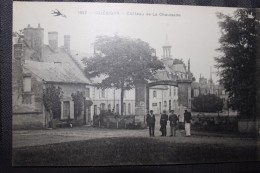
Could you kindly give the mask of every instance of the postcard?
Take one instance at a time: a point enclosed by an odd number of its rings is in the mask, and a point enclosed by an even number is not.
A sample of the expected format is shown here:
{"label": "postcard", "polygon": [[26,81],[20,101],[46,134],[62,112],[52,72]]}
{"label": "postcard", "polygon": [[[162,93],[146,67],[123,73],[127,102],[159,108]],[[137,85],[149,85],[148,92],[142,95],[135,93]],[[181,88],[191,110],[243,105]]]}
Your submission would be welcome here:
{"label": "postcard", "polygon": [[147,4],[62,2],[13,2],[13,45],[12,68],[12,90],[13,166],[101,166],[134,165],[170,165],[174,164],[255,161],[259,160],[257,139],[259,128],[256,115],[256,71],[258,10],[254,9]]}

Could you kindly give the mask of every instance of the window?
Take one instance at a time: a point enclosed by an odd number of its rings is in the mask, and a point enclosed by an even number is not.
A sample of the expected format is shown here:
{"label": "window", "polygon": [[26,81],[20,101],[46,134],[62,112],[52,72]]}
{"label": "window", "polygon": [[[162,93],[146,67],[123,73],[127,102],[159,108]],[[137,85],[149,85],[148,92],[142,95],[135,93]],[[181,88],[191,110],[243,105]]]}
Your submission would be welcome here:
{"label": "window", "polygon": [[24,77],[23,78],[23,91],[26,92],[31,92],[31,77],[30,76],[26,76]]}
{"label": "window", "polygon": [[108,110],[111,110],[111,104],[108,104]]}
{"label": "window", "polygon": [[176,91],[175,88],[176,90],[175,86],[173,89],[174,93],[174,97],[176,95]]}
{"label": "window", "polygon": [[128,103],[128,114],[131,114],[131,103]]}
{"label": "window", "polygon": [[194,97],[198,97],[199,93],[199,90],[198,89],[194,89]]}
{"label": "window", "polygon": [[152,103],[152,106],[155,107],[157,106],[157,103]]}
{"label": "window", "polygon": [[97,105],[94,105],[94,115],[97,115]]}
{"label": "window", "polygon": [[100,108],[101,110],[105,110],[105,103],[101,103],[100,106]]}
{"label": "window", "polygon": [[156,91],[153,91],[153,98],[156,98],[157,96],[157,95]]}
{"label": "window", "polygon": [[172,87],[170,85],[169,90],[169,95],[171,98],[172,91]]}
{"label": "window", "polygon": [[164,101],[164,107],[167,107],[167,101]]}
{"label": "window", "polygon": [[116,113],[120,114],[119,113],[119,104],[116,104]]}
{"label": "window", "polygon": [[126,113],[126,103],[123,103],[123,111],[125,115]]}
{"label": "window", "polygon": [[90,89],[88,88],[86,88],[85,93],[85,97],[89,98],[90,96]]}
{"label": "window", "polygon": [[105,98],[106,97],[105,93],[106,95],[105,89],[102,89],[101,92],[101,98]]}
{"label": "window", "polygon": [[63,119],[69,119],[70,117],[70,102],[68,101],[64,101],[63,104]]}

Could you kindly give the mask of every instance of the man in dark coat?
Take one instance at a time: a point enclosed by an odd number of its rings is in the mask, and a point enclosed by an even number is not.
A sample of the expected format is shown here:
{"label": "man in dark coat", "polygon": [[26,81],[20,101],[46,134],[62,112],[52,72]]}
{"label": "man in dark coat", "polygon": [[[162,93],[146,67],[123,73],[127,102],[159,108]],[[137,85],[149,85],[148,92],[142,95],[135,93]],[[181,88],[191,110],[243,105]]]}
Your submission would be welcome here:
{"label": "man in dark coat", "polygon": [[161,114],[160,122],[161,128],[160,129],[162,133],[161,137],[162,136],[166,136],[167,132],[166,128],[168,119],[168,115],[167,115],[165,110],[164,109],[162,116]]}
{"label": "man in dark coat", "polygon": [[190,129],[191,117],[191,113],[186,110],[185,111],[184,116],[185,128],[186,136],[191,136]]}
{"label": "man in dark coat", "polygon": [[178,123],[179,119],[178,121],[178,117],[175,113],[174,115],[174,110],[171,110],[171,112],[169,116],[170,125],[171,129],[170,127],[171,132],[171,136],[176,136],[176,132]]}
{"label": "man in dark coat", "polygon": [[156,121],[154,113],[153,115],[153,110],[150,110],[150,115],[148,112],[146,119],[147,124],[149,128],[149,134],[150,136],[154,136],[155,121]]}

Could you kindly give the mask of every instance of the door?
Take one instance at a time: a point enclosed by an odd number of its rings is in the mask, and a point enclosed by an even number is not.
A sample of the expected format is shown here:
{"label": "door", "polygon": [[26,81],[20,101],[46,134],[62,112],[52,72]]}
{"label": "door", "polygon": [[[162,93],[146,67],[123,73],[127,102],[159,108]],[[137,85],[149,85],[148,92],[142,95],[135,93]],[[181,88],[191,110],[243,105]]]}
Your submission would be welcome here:
{"label": "door", "polygon": [[90,106],[86,106],[85,109],[85,124],[89,124],[90,122],[91,117],[90,116]]}
{"label": "door", "polygon": [[69,119],[70,117],[70,102],[68,101],[64,101],[63,104],[63,118],[65,119]]}

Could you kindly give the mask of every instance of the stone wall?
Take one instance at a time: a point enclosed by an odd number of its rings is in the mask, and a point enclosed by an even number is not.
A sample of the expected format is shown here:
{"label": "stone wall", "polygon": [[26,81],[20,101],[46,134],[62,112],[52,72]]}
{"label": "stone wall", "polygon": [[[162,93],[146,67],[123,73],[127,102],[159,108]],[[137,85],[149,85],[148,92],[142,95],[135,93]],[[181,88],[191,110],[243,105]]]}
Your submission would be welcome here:
{"label": "stone wall", "polygon": [[146,96],[147,92],[147,88],[145,83],[136,83],[135,86],[135,115],[142,116],[146,114],[146,104],[147,100]]}
{"label": "stone wall", "polygon": [[178,99],[179,105],[186,106],[184,107],[191,108],[191,81],[178,81]]}
{"label": "stone wall", "polygon": [[45,115],[44,117],[43,113],[38,113],[34,112],[36,113],[28,113],[24,114],[20,113],[21,114],[17,113],[13,114],[12,121],[12,126],[14,130],[19,129],[44,129],[45,127]]}
{"label": "stone wall", "polygon": [[257,128],[256,126],[256,124],[257,126],[256,121],[244,120],[238,120],[238,131],[242,133],[255,133]]}

